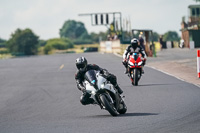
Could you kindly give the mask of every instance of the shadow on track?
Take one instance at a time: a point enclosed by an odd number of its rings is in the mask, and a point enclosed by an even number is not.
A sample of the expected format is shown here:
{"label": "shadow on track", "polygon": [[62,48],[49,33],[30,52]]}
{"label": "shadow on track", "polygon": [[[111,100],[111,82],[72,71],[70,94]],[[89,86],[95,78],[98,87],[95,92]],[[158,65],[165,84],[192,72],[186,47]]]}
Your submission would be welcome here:
{"label": "shadow on track", "polygon": [[142,84],[137,86],[161,86],[172,85],[176,85],[181,83],[171,83],[169,84]]}
{"label": "shadow on track", "polygon": [[160,86],[171,85],[169,84],[145,84],[141,85],[137,85],[140,86]]}
{"label": "shadow on track", "polygon": [[[138,86],[167,86],[167,85],[173,85],[173,84],[140,84]],[[122,87],[130,87],[131,86],[131,84],[130,85],[127,85]],[[137,86],[134,86],[134,87],[137,87]],[[133,85],[132,85],[133,86]]]}
{"label": "shadow on track", "polygon": [[[128,117],[141,116],[145,116],[156,115],[160,115],[157,113],[128,113],[124,114],[121,114],[116,117]],[[113,117],[114,119],[114,117],[108,114],[109,115],[102,115],[90,116],[86,116],[84,117],[91,118],[102,118]]]}
{"label": "shadow on track", "polygon": [[118,115],[118,117],[124,117],[137,116],[145,116],[156,115],[160,115],[157,113],[128,113],[124,114]]}

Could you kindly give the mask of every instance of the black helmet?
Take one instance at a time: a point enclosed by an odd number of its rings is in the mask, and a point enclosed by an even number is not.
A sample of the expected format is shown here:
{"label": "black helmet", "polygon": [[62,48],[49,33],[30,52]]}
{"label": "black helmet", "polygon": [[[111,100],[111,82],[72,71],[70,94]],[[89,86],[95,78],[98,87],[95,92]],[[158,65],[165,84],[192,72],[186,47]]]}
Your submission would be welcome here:
{"label": "black helmet", "polygon": [[134,38],[131,40],[131,46],[133,47],[137,47],[138,45],[138,41],[139,43],[138,39]]}
{"label": "black helmet", "polygon": [[80,70],[81,69],[85,69],[87,65],[87,61],[85,57],[80,57],[76,59],[76,67]]}

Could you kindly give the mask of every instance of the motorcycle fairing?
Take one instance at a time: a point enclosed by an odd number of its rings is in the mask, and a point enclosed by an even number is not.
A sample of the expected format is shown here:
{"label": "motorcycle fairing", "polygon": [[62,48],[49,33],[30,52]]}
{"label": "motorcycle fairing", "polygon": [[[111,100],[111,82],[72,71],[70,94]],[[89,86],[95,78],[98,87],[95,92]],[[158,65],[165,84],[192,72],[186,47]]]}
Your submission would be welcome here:
{"label": "motorcycle fairing", "polygon": [[142,62],[141,57],[140,59],[140,55],[139,57],[137,53],[133,53],[133,54],[129,56],[129,59],[128,64],[130,68],[141,68]]}

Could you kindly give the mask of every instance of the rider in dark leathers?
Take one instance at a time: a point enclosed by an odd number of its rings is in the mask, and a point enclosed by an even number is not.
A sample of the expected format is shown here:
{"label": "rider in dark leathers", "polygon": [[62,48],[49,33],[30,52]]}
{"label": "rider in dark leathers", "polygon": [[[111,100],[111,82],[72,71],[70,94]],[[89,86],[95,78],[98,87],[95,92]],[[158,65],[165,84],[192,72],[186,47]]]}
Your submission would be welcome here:
{"label": "rider in dark leathers", "polygon": [[111,85],[112,83],[113,85],[117,90],[119,94],[122,94],[123,92],[120,87],[119,87],[117,83],[117,80],[116,76],[110,73],[105,69],[100,68],[98,65],[92,64],[94,65],[90,64],[87,64],[87,61],[85,57],[80,57],[76,59],[76,66],[78,70],[76,74],[75,73],[75,78],[77,85],[78,89],[82,91],[83,93],[83,94],[80,99],[80,102],[84,105],[90,104],[94,103],[94,100],[91,98],[90,97],[91,95],[90,94],[86,92],[85,86],[83,85],[84,77],[85,73],[89,70],[96,70],[101,72],[108,81],[110,81]]}
{"label": "rider in dark leathers", "polygon": [[[123,61],[122,62],[126,69],[125,74],[129,73],[128,72],[128,61],[129,55],[127,58],[128,53],[129,54],[135,53],[133,52],[140,53],[142,55],[143,59],[143,67],[145,65],[146,61],[146,55],[144,49],[143,50],[142,46],[139,45],[139,43],[138,39],[134,38],[131,40],[131,45],[128,46],[124,52],[123,57]],[[142,69],[143,73],[144,73],[144,72]]]}

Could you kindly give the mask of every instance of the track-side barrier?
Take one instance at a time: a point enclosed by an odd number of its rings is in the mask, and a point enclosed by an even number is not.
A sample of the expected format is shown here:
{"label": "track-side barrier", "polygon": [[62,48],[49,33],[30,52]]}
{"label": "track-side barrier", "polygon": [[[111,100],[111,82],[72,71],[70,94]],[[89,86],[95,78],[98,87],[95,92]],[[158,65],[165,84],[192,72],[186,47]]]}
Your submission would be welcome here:
{"label": "track-side barrier", "polygon": [[198,78],[200,78],[200,50],[197,50],[197,68]]}

